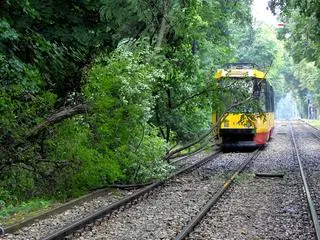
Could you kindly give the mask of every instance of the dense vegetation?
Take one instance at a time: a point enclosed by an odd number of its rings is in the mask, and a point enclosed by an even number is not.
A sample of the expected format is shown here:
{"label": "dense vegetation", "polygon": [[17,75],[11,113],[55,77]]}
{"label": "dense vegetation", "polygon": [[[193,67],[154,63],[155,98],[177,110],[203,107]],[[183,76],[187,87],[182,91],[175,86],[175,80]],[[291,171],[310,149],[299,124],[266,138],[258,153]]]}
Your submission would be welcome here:
{"label": "dense vegetation", "polygon": [[232,53],[227,46],[230,37],[227,32],[232,19],[250,24],[250,16],[248,12],[250,1],[235,2],[213,1],[124,1],[81,1],[77,2],[47,1],[45,5],[35,1],[12,1],[1,2],[1,37],[0,42],[1,110],[1,156],[0,160],[1,184],[1,200],[10,201],[27,199],[37,196],[52,195],[66,197],[79,194],[85,190],[116,181],[127,182],[146,181],[163,175],[170,168],[163,160],[164,155],[176,143],[182,144],[193,140],[210,128],[210,92],[212,69],[217,63],[226,62]]}
{"label": "dense vegetation", "polygon": [[[194,149],[205,146],[210,136],[212,106],[218,107],[214,101],[217,89],[211,77],[219,64],[238,61],[255,62],[265,67],[275,87],[278,99],[286,94],[285,81],[292,74],[284,64],[286,60],[283,43],[277,39],[275,30],[262,24],[253,25],[250,11],[251,1],[198,0],[186,1],[181,0],[141,1],[130,0],[112,1],[58,1],[48,0],[45,4],[35,0],[24,1],[8,0],[0,3],[0,85],[0,198],[3,203],[14,203],[38,197],[53,196],[63,198],[79,195],[90,189],[113,183],[144,182],[164,176],[171,168],[166,160],[179,154],[177,148],[198,142]],[[298,63],[317,68],[317,64],[307,59]],[[295,70],[296,80],[299,73]]]}
{"label": "dense vegetation", "polygon": [[315,118],[319,117],[320,109],[320,44],[319,40],[320,32],[319,26],[320,22],[320,1],[296,0],[286,1],[288,0],[272,0],[268,2],[271,9],[272,10],[279,13],[284,24],[284,28],[280,30],[279,29],[278,38],[284,40],[288,55],[286,61],[286,68],[284,71],[289,84],[294,91],[294,95],[301,105],[300,110],[303,117]]}

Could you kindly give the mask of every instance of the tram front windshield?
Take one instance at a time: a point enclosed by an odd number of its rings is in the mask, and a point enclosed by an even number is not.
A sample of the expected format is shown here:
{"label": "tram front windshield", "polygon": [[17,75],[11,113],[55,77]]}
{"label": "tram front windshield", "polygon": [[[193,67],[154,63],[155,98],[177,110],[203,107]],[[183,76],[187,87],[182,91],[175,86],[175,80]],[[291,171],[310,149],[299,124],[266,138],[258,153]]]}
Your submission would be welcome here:
{"label": "tram front windshield", "polygon": [[[230,106],[240,102],[244,102],[244,103],[235,107],[229,110],[231,112],[256,112],[258,108],[263,106],[260,104],[264,102],[263,98],[264,94],[261,94],[261,86],[263,85],[263,81],[261,79],[251,78],[228,78],[224,78],[220,80],[221,94],[221,100],[226,109]],[[245,100],[248,99],[248,101]]]}

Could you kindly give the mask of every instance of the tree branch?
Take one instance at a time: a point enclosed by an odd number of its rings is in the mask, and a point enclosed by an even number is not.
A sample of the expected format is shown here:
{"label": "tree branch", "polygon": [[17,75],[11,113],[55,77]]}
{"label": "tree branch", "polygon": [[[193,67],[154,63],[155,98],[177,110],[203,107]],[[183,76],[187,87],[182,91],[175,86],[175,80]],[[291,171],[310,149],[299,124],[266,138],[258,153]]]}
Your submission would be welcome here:
{"label": "tree branch", "polygon": [[208,93],[206,92],[213,91],[209,88],[206,89],[202,91],[192,95],[186,98],[185,98],[179,103],[173,106],[173,108],[177,108],[183,105],[188,101],[192,99],[202,95],[203,94]]}
{"label": "tree branch", "polygon": [[208,132],[207,132],[198,139],[188,144],[187,145],[172,151],[168,151],[164,157],[165,160],[167,160],[171,158],[178,153],[200,142],[206,138],[208,136],[216,129],[220,126],[221,122],[225,119],[230,110],[238,106],[243,104],[253,98],[250,95],[249,97],[239,102],[236,102],[230,105],[221,115],[218,119],[215,125],[208,130]]}
{"label": "tree branch", "polygon": [[45,121],[40,124],[36,126],[27,133],[26,138],[26,139],[30,137],[35,135],[50,125],[60,122],[63,120],[79,114],[87,113],[89,110],[89,106],[86,104],[78,104],[77,106],[71,107],[66,108],[59,111],[46,118]]}
{"label": "tree branch", "polygon": [[199,147],[192,151],[187,153],[182,154],[180,153],[176,155],[174,155],[170,157],[171,159],[181,157],[188,156],[198,152],[202,150],[206,147],[209,142],[205,142],[205,143],[200,145]]}
{"label": "tree branch", "polygon": [[159,49],[160,48],[164,37],[166,32],[167,18],[168,13],[169,1],[167,0],[165,0],[163,4],[164,4],[163,8],[162,17],[163,15],[161,22],[160,28],[157,39],[156,48],[157,49]]}

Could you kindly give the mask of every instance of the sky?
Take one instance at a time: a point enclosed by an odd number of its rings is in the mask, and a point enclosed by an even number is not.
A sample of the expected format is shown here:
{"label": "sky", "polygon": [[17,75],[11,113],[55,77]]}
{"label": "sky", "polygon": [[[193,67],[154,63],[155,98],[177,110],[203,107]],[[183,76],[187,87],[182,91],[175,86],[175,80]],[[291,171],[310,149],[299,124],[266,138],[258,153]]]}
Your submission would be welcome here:
{"label": "sky", "polygon": [[278,22],[276,18],[271,12],[271,11],[266,9],[268,5],[268,0],[254,0],[252,6],[252,10],[253,18],[257,20],[257,21],[261,21],[267,24],[269,24],[275,26]]}

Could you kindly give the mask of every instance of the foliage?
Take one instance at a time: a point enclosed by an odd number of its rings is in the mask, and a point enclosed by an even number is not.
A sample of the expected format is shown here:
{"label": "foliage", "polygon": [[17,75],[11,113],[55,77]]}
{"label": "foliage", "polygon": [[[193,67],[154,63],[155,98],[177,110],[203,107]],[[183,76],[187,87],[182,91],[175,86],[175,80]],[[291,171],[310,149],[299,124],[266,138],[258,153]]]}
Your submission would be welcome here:
{"label": "foliage", "polygon": [[320,128],[320,120],[309,120],[308,123],[318,128]]}
{"label": "foliage", "polygon": [[285,96],[288,90],[287,86],[290,81],[289,77],[285,73],[290,71],[288,68],[288,62],[283,41],[277,39],[277,31],[272,27],[258,22],[253,26],[243,26],[236,23],[232,25],[232,29],[235,43],[233,45],[236,51],[234,62],[248,62],[255,63],[265,70],[267,73],[267,77],[275,91],[275,102],[277,103],[281,98]]}
{"label": "foliage", "polygon": [[320,103],[320,88],[319,90],[320,82],[320,69],[315,66],[315,62],[309,62],[305,59],[303,59],[303,60],[299,62],[300,63],[296,65],[294,73],[296,78],[300,80],[300,83],[299,88],[304,89],[308,89],[313,96],[315,101]]}
{"label": "foliage", "polygon": [[165,151],[165,142],[159,137],[157,128],[148,122],[152,116],[155,103],[155,99],[160,96],[154,95],[154,85],[165,76],[162,69],[158,69],[151,65],[153,54],[148,48],[141,49],[146,45],[142,42],[140,46],[135,46],[128,44],[120,45],[116,51],[109,55],[102,54],[99,58],[96,59],[91,69],[88,73],[88,79],[84,89],[85,97],[93,109],[93,114],[86,119],[93,128],[93,144],[101,154],[106,155],[117,161],[123,173],[125,181],[144,181],[151,177],[160,173],[163,166],[159,162]]}
{"label": "foliage", "polygon": [[[42,181],[42,185],[41,188],[47,189],[49,194],[57,194],[61,197],[67,197],[71,195],[78,195],[83,194],[85,190],[105,184],[107,182],[111,182],[118,178],[121,174],[117,162],[103,155],[91,146],[92,134],[88,125],[83,118],[79,117],[64,121],[64,122],[54,127],[54,134],[52,138],[47,140],[45,144],[46,144],[48,154],[47,159],[55,163],[57,167],[52,166],[46,170],[43,169],[46,181]],[[59,159],[59,162],[54,160]],[[59,171],[56,170],[58,167]]]}
{"label": "foliage", "polygon": [[7,226],[13,223],[22,219],[26,216],[30,216],[30,214],[34,214],[38,212],[40,210],[42,210],[49,207],[52,203],[52,201],[40,199],[36,199],[38,200],[28,201],[30,202],[24,202],[16,206],[10,205],[6,206],[3,204],[5,203],[0,201],[0,224],[3,226]]}
{"label": "foliage", "polygon": [[[104,45],[105,32],[107,28],[99,23],[99,2],[93,3],[81,3],[48,1],[44,4],[39,4],[38,0],[24,1],[9,0],[1,3],[0,14],[1,14],[0,25],[1,36],[0,41],[0,135],[0,157],[1,185],[21,200],[32,197],[45,189],[40,189],[35,186],[38,180],[43,180],[47,169],[54,171],[59,164],[59,159],[52,159],[52,162],[47,159],[48,152],[44,142],[53,135],[46,130],[35,136],[30,134],[33,127],[41,123],[50,114],[57,111],[63,106],[74,104],[79,101],[77,92],[80,88],[81,74],[80,69],[85,66],[90,58],[91,52],[97,49],[97,44]],[[5,199],[12,199],[8,195]]]}
{"label": "foliage", "polygon": [[319,83],[318,76],[320,64],[319,60],[320,54],[320,48],[319,39],[320,33],[319,29],[320,17],[320,9],[319,1],[309,1],[305,0],[301,1],[293,0],[294,1],[272,0],[268,3],[274,12],[280,9],[280,15],[282,20],[285,24],[285,27],[279,31],[279,38],[285,40],[286,46],[294,61],[292,71],[295,75],[290,79],[293,84],[295,89],[299,92],[300,100],[301,104],[304,105],[304,112],[306,112],[309,103],[316,107],[320,107],[319,96]]}
{"label": "foliage", "polygon": [[314,107],[320,107],[320,88],[319,90],[320,83],[319,79],[320,75],[320,70],[315,64],[315,62],[309,62],[305,59],[304,59],[297,64],[296,63],[293,71],[296,84],[295,86],[298,86],[297,90],[299,91],[300,101],[302,105],[303,103],[303,108],[302,112],[306,118],[308,115],[307,108],[308,110],[308,103],[313,104]]}
{"label": "foliage", "polygon": [[[236,55],[237,60],[241,62],[250,62],[255,63],[262,67],[269,67],[272,63],[276,57],[279,51],[279,45],[277,42],[276,35],[272,32],[275,31],[268,26],[261,24],[253,28],[252,26],[248,26],[242,27],[237,24],[233,26],[233,29],[236,42],[234,46],[237,50]],[[241,29],[241,31],[238,30]]]}
{"label": "foliage", "polygon": [[[14,203],[39,196],[69,197],[78,195],[89,189],[116,182],[143,182],[164,176],[171,168],[161,159],[172,145],[186,143],[200,136],[210,127],[211,95],[214,90],[211,76],[217,64],[226,62],[233,57],[232,35],[229,30],[231,23],[239,22],[250,25],[250,0],[236,1],[202,0],[182,1],[175,0],[145,1],[122,0],[118,1],[103,0],[85,1],[56,1],[50,0],[40,4],[38,0],[21,1],[8,0],[0,3],[0,87],[0,181],[0,189],[7,189],[1,193],[1,200]],[[70,111],[80,105],[85,107],[80,111]]]}
{"label": "foliage", "polygon": [[287,46],[290,50],[293,57],[296,62],[298,62],[305,58],[309,61],[315,61],[318,66],[319,64],[320,46],[318,41],[320,32],[319,28],[320,18],[320,5],[318,0],[313,1],[305,0],[300,1],[296,0],[288,1],[281,0],[281,1],[276,0],[269,1],[270,8],[275,12],[278,7],[281,11],[281,16],[285,24],[285,28],[282,32],[281,37],[286,39]]}

